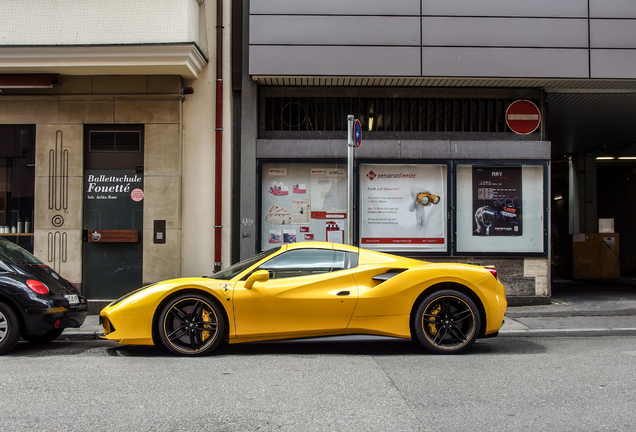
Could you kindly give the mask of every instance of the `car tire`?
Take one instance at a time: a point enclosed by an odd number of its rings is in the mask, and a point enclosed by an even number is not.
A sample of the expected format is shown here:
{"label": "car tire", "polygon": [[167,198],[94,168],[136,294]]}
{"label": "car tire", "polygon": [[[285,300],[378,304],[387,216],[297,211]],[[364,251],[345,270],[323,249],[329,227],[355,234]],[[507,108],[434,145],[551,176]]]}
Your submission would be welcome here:
{"label": "car tire", "polygon": [[226,326],[223,309],[206,294],[190,293],[181,295],[173,299],[162,309],[159,319],[159,335],[165,347],[173,353],[186,356],[199,356],[209,354],[218,347],[225,333]]}
{"label": "car tire", "polygon": [[20,323],[14,311],[10,306],[3,302],[0,302],[0,355],[7,353],[16,345],[20,338],[21,329],[20,328]]}
{"label": "car tire", "polygon": [[457,354],[465,351],[474,343],[480,333],[481,319],[479,310],[472,299],[460,291],[452,290],[441,290],[426,296],[420,304],[414,317],[414,327],[418,340],[428,351],[438,354]]}
{"label": "car tire", "polygon": [[42,335],[26,335],[22,338],[31,343],[38,344],[43,344],[51,342],[59,337],[63,333],[64,329],[54,329]]}

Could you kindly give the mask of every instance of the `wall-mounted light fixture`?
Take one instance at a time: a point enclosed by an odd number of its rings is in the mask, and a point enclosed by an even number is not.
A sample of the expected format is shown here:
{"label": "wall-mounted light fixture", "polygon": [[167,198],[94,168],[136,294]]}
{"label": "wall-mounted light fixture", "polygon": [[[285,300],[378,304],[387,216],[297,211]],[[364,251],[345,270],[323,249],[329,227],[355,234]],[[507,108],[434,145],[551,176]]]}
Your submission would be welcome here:
{"label": "wall-mounted light fixture", "polygon": [[636,156],[600,156],[595,158],[598,161],[621,161],[632,160],[636,160]]}
{"label": "wall-mounted light fixture", "polygon": [[190,87],[185,87],[181,88],[181,94],[184,95],[189,95],[194,94],[194,88]]}
{"label": "wall-mounted light fixture", "polygon": [[553,198],[554,201],[558,201],[563,199],[563,195],[555,195]]}

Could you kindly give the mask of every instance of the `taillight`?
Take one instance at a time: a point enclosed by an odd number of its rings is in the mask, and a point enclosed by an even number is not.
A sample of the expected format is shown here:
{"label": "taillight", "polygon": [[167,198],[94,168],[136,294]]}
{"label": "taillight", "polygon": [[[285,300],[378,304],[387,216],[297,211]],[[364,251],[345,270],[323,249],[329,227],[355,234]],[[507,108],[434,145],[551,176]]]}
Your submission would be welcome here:
{"label": "taillight", "polygon": [[33,291],[38,294],[47,294],[49,291],[48,287],[42,283],[36,280],[30,279],[26,281],[27,286]]}
{"label": "taillight", "polygon": [[485,266],[485,268],[496,278],[494,279],[498,279],[497,272],[496,268],[493,266]]}

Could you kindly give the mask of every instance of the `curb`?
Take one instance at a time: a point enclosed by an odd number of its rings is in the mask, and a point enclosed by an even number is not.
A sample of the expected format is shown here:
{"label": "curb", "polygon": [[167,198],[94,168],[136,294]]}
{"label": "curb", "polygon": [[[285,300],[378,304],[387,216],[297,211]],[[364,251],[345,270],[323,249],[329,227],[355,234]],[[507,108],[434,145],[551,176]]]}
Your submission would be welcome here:
{"label": "curb", "polygon": [[523,310],[518,311],[507,309],[506,312],[506,316],[513,319],[520,318],[554,317],[585,317],[608,316],[636,316],[636,309],[631,309],[604,311],[521,311]]}
{"label": "curb", "polygon": [[63,333],[59,338],[55,339],[63,341],[65,340],[70,341],[83,341],[102,340],[106,340],[98,337],[98,331],[92,332],[85,331],[87,332],[81,332]]}
{"label": "curb", "polygon": [[636,336],[636,328],[593,328],[583,329],[578,328],[574,329],[520,329],[500,330],[498,337],[574,337],[607,336]]}

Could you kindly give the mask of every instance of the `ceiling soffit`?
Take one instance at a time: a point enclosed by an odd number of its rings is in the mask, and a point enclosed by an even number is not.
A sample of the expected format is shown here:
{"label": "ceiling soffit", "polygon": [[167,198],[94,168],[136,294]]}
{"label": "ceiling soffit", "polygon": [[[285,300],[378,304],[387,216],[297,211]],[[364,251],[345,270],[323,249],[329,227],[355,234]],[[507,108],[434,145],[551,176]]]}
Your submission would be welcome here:
{"label": "ceiling soffit", "polygon": [[565,154],[584,153],[597,155],[636,156],[636,84],[636,80],[549,79],[456,78],[412,77],[302,77],[254,76],[254,80],[262,86],[314,86],[337,87],[414,87],[443,88],[532,88],[545,90],[547,111],[547,139],[552,142],[552,154],[556,156]]}

